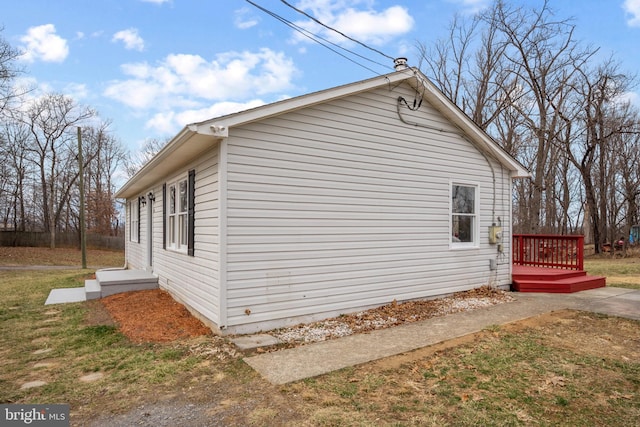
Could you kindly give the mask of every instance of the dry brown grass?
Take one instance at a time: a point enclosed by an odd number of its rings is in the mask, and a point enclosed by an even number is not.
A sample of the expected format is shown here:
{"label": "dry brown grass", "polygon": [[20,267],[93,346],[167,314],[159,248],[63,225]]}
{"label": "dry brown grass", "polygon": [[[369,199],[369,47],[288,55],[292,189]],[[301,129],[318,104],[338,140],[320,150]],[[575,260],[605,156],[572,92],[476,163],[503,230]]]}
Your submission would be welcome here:
{"label": "dry brown grass", "polygon": [[[67,266],[80,267],[82,263],[82,256],[80,249],[62,248],[53,249],[38,247],[6,247],[0,246],[0,266]],[[124,251],[118,251],[90,249],[87,252],[87,265],[92,268],[107,267],[120,267],[124,265]]]}

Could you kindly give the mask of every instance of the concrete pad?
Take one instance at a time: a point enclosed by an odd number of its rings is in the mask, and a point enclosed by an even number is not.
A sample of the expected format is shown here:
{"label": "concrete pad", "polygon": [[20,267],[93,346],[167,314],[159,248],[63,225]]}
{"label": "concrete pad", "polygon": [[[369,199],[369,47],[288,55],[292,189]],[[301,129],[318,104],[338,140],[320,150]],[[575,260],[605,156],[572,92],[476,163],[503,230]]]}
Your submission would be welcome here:
{"label": "concrete pad", "polygon": [[522,300],[471,311],[453,314],[447,316],[370,332],[366,334],[358,334],[337,339],[245,358],[244,361],[257,371],[270,382],[278,385],[316,376],[340,369],[403,353],[480,331],[490,326],[513,322],[565,307],[566,302],[546,298],[526,297]]}
{"label": "concrete pad", "polygon": [[20,388],[22,390],[38,387],[43,386],[47,384],[45,381],[37,380],[35,381],[28,382],[23,384]]}
{"label": "concrete pad", "polygon": [[265,347],[279,344],[282,342],[275,337],[267,334],[259,334],[255,335],[237,337],[230,340],[241,350],[247,350],[261,347]]}
{"label": "concrete pad", "polygon": [[620,297],[626,300],[635,301],[640,301],[640,291],[638,290],[633,290],[632,292],[626,293]]}
{"label": "concrete pad", "polygon": [[74,288],[52,289],[45,303],[45,305],[57,304],[66,303],[86,301],[85,288],[81,287],[82,288]]}
{"label": "concrete pad", "polygon": [[621,288],[613,287],[603,287],[594,289],[577,292],[571,295],[578,298],[607,298],[632,293],[635,291],[632,289]]}
{"label": "concrete pad", "polygon": [[583,310],[640,320],[640,291],[620,288],[606,287],[570,294],[544,293],[514,293],[515,302],[504,303],[489,307],[430,319],[423,321],[341,338],[249,357],[243,360],[273,384],[282,384],[316,376],[340,369],[403,353],[480,331],[491,326],[515,322],[555,310],[568,309]]}
{"label": "concrete pad", "polygon": [[89,374],[80,377],[80,381],[83,382],[93,382],[103,378],[104,374],[100,372],[97,372]]}
{"label": "concrete pad", "polygon": [[596,299],[589,300],[584,303],[584,309],[594,312],[614,316],[623,317],[631,319],[640,320],[640,291],[636,290],[630,290],[631,292],[626,293],[608,298]]}
{"label": "concrete pad", "polygon": [[39,362],[34,365],[34,369],[45,368],[49,368],[55,366],[56,366],[56,364],[51,362]]}

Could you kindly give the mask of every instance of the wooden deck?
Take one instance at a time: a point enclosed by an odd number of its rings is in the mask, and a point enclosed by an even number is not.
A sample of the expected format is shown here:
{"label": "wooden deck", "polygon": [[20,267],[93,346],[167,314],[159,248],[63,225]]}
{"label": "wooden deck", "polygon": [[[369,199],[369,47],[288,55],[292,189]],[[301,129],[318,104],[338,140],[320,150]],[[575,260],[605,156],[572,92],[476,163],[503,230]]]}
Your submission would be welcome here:
{"label": "wooden deck", "polygon": [[556,268],[550,268],[529,266],[513,265],[512,284],[512,290],[522,292],[570,293],[577,292],[585,290],[598,288],[606,286],[606,278],[598,276],[590,276],[583,270],[575,270]]}

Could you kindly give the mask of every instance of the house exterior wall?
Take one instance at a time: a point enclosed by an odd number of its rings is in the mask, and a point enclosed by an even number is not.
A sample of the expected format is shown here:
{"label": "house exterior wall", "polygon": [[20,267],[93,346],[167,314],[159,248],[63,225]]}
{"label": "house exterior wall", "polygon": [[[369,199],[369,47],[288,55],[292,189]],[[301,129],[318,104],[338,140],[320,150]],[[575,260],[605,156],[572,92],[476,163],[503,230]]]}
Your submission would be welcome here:
{"label": "house exterior wall", "polygon": [[[382,88],[231,129],[228,140],[226,234],[227,327],[230,332],[252,332],[364,309],[391,302],[443,295],[484,285],[507,286],[510,282],[510,220],[511,176],[496,161],[488,160],[437,111],[425,102],[414,113],[402,107],[403,119],[421,126],[407,125],[399,120],[396,101],[399,95],[412,102],[416,94],[408,85],[394,88]],[[450,243],[450,190],[452,182],[477,185],[480,193],[479,247],[471,249],[452,249]],[[502,219],[504,256],[488,241],[488,228],[498,217]],[[498,270],[490,270],[490,260],[497,260]]]}
{"label": "house exterior wall", "polygon": [[[153,219],[153,273],[158,276],[160,287],[170,292],[174,298],[184,304],[203,321],[215,329],[219,323],[220,303],[218,239],[218,151],[214,149],[183,169],[168,176],[165,182],[158,183],[144,193],[152,191],[155,196]],[[195,169],[195,225],[194,256],[190,256],[185,253],[163,248],[163,204],[164,204],[162,187],[164,183],[170,183],[180,178],[185,178],[190,169]],[[147,208],[141,208],[141,239],[139,244],[127,240],[127,259],[129,268],[142,269],[147,268]]]}

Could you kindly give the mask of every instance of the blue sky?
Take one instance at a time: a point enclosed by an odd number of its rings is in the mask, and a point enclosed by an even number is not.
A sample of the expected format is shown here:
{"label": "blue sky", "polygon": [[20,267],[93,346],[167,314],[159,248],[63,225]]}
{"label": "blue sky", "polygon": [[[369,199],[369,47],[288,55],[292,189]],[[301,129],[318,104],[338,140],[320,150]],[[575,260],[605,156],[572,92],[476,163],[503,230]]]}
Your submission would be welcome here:
{"label": "blue sky", "polygon": [[[97,109],[103,119],[111,119],[113,132],[130,151],[137,151],[147,137],[164,139],[172,136],[187,124],[281,99],[356,81],[392,71],[392,61],[353,43],[338,39],[335,34],[314,26],[313,31],[381,64],[375,64],[354,58],[372,70],[367,70],[304,38],[282,23],[243,0],[23,0],[4,2],[0,16],[1,36],[12,45],[24,51],[20,62],[27,72],[26,83],[39,89],[33,94],[55,91],[72,96],[79,102]],[[489,0],[288,0],[293,4],[332,26],[392,57],[407,56],[410,65],[417,65],[416,42],[429,43],[443,36],[454,14],[470,14],[487,6]],[[640,74],[640,0],[549,0],[558,18],[574,18],[577,37],[585,43],[600,48],[602,59],[614,55],[627,73]],[[304,17],[278,0],[252,0],[258,4],[299,25],[309,26]],[[539,0],[511,0],[510,4],[540,6]]]}

